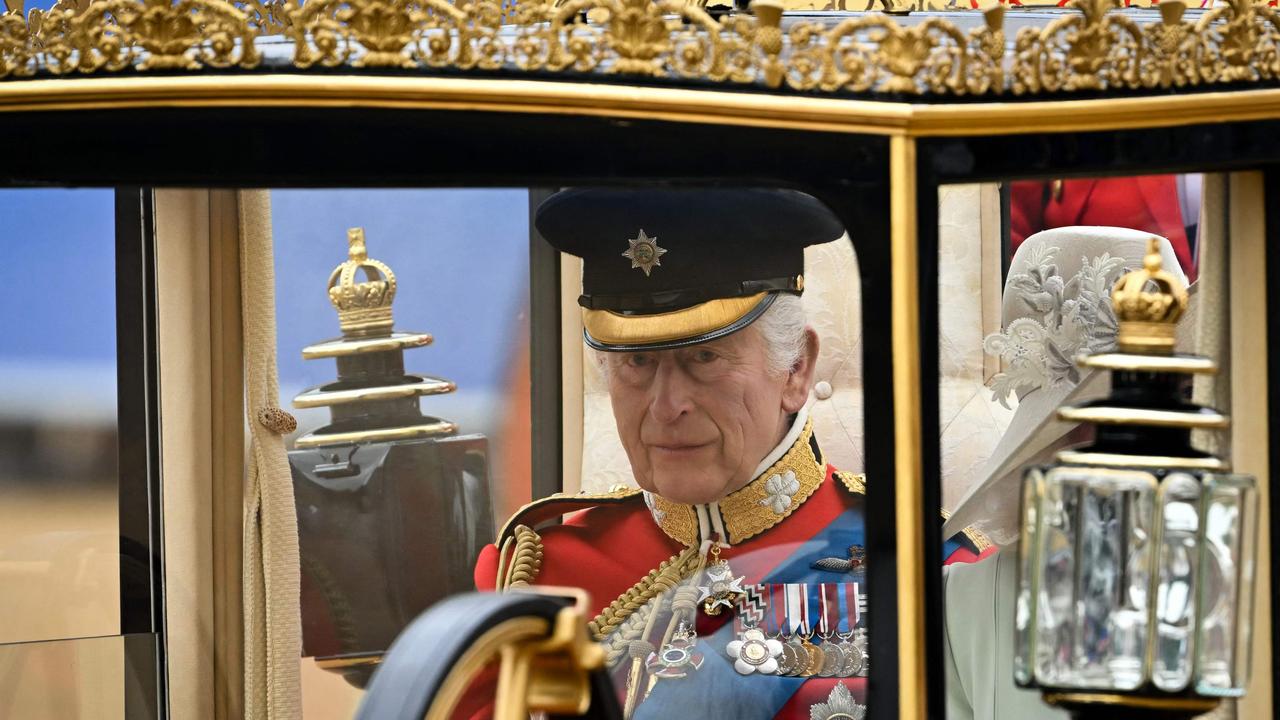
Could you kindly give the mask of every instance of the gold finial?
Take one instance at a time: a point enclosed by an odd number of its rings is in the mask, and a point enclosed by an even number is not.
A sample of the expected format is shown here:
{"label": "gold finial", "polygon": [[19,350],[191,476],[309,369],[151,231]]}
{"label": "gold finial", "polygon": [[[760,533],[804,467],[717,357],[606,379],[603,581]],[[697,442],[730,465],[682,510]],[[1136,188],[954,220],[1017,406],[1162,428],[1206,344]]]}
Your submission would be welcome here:
{"label": "gold finial", "polygon": [[1153,236],[1149,241],[1143,269],[1130,272],[1119,278],[1111,295],[1119,326],[1118,346],[1122,352],[1145,354],[1171,354],[1174,348],[1176,324],[1187,308],[1188,296],[1185,287],[1176,277],[1162,268],[1162,258],[1158,239]]}
{"label": "gold finial", "polygon": [[[331,302],[338,311],[341,330],[347,336],[365,337],[389,334],[393,326],[392,306],[396,290],[395,276],[389,267],[381,262],[368,257],[363,228],[352,228],[348,230],[349,259],[333,270],[328,281],[328,293]],[[364,282],[357,282],[355,277],[358,270],[363,270],[365,278]]]}

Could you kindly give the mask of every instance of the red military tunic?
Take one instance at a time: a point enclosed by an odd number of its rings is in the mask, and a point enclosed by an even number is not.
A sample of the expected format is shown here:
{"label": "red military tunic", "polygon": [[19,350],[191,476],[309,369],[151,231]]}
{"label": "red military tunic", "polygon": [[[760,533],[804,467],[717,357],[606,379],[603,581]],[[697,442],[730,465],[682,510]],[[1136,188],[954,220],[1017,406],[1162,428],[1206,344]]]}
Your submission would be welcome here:
{"label": "red military tunic", "polygon": [[1030,235],[1045,229],[1077,225],[1125,227],[1161,235],[1169,240],[1180,265],[1189,280],[1193,282],[1198,274],[1186,228],[1197,223],[1199,218],[1184,218],[1179,200],[1175,174],[1131,177],[1070,179],[1049,181],[1019,181],[1011,183],[1010,218],[1011,250],[1015,250]]}
{"label": "red military tunic", "polygon": [[[698,717],[810,719],[812,709],[865,698],[865,678],[836,671],[835,676],[819,677],[817,671],[792,677],[766,673],[739,674],[728,652],[728,643],[741,636],[743,605],[709,616],[700,604],[693,614],[697,636],[691,645],[702,666],[667,669],[656,658],[676,627],[671,598],[710,586],[699,564],[715,565],[715,556],[706,553],[715,538],[728,545],[718,552],[740,584],[762,598],[772,592],[780,599],[767,607],[760,627],[787,636],[781,597],[786,589],[802,601],[791,605],[797,619],[804,612],[808,631],[817,633],[826,612],[829,642],[838,643],[838,630],[848,637],[865,624],[865,577],[860,554],[863,547],[863,477],[840,472],[824,463],[808,422],[793,431],[781,456],[748,485],[714,504],[699,506],[684,505],[632,489],[596,496],[555,496],[528,506],[509,521],[496,544],[484,548],[476,567],[476,584],[481,591],[525,583],[583,588],[590,594],[596,616],[590,629],[605,646],[621,701],[636,704],[635,719],[662,718],[691,703],[699,704]],[[975,560],[989,547],[979,535],[971,533],[946,543],[947,562]],[[527,527],[568,512],[565,523],[534,532]],[[635,657],[636,642],[654,652],[647,658]],[[535,572],[532,560],[540,550],[541,561]]]}

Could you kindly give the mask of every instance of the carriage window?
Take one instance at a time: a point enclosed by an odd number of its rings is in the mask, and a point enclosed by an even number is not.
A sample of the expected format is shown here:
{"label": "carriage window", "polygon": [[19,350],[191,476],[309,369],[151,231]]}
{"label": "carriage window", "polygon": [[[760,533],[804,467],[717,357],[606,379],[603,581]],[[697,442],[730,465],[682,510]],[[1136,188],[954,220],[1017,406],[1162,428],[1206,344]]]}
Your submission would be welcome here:
{"label": "carriage window", "polygon": [[[1202,681],[1191,673],[1192,644],[1207,638],[1195,614],[1237,628],[1236,592],[1247,579],[1233,561],[1234,548],[1205,555],[1221,566],[1201,567],[1196,560],[1201,487],[1231,487],[1235,538],[1253,533],[1251,495],[1226,471],[1231,437],[1214,418],[1231,406],[1225,177],[1184,174],[1060,179],[1015,179],[1002,184],[945,186],[940,190],[938,286],[942,498],[950,532],[962,532],[970,562],[943,570],[950,712],[984,718],[996,711],[1030,718],[1067,716],[1041,701],[1039,687],[1127,691],[1149,682],[1174,691]],[[1197,609],[1194,590],[1209,582],[1211,606]],[[1216,653],[1235,642],[1218,636]]]}
{"label": "carriage window", "polygon": [[[798,192],[767,189],[575,188],[566,190],[279,190],[271,192],[281,397],[291,399],[300,426],[289,439],[302,557],[304,712],[308,718],[349,717],[386,647],[418,613],[453,593],[534,586],[582,587],[591,595],[593,635],[602,642],[618,693],[642,717],[665,717],[672,707],[695,702],[714,677],[744,684],[752,698],[814,678],[805,697],[850,714],[866,703],[868,659],[861,380],[861,307],[856,259],[842,223],[816,199]],[[560,457],[563,497],[524,507],[540,497],[531,458]],[[549,306],[560,327],[550,326],[552,353],[532,351],[532,319]],[[563,384],[547,414],[530,385],[548,374],[547,362]],[[559,423],[560,448],[534,447],[545,419]],[[484,715],[485,688],[479,686],[463,700],[460,716]],[[735,718],[777,713],[725,699]],[[539,266],[531,258],[553,247],[557,262]],[[637,643],[653,645],[650,657],[636,656]]]}
{"label": "carriage window", "polygon": [[[350,718],[379,655],[418,612],[447,595],[473,589],[472,569],[481,546],[493,541],[495,512],[507,514],[530,501],[528,319],[529,236],[527,190],[282,190],[271,192],[277,287],[279,372],[282,401],[291,399],[300,427],[290,439],[302,554],[304,643],[304,711],[307,718]],[[370,279],[384,283],[376,297],[359,290]]]}
{"label": "carriage window", "polygon": [[17,270],[0,285],[0,458],[0,656],[6,679],[0,686],[0,715],[7,717],[117,717],[124,699],[86,688],[123,688],[121,647],[117,636],[121,626],[120,577],[119,477],[117,472],[116,281],[114,194],[111,190],[6,190],[0,193],[0,217],[4,218],[7,258]]}

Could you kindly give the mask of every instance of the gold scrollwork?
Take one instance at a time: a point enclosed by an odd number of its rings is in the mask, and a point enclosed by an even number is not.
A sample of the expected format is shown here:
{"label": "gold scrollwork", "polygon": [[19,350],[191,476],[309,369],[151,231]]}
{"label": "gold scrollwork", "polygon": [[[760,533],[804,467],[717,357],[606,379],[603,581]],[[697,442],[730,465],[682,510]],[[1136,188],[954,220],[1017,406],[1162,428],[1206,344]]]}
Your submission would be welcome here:
{"label": "gold scrollwork", "polygon": [[1158,5],[1161,21],[1142,27],[1126,14],[1110,12],[1120,6],[1118,0],[1071,0],[1066,7],[1080,10],[1082,14],[1056,19],[1042,29],[1025,28],[1016,36],[1011,87],[1015,94],[1085,90],[1170,88],[1208,84],[1267,80],[1280,76],[1280,17],[1275,8],[1249,0],[1231,0],[1202,14],[1194,24],[1182,20],[1187,5],[1179,0],[1167,0]]}
{"label": "gold scrollwork", "polygon": [[1280,77],[1280,16],[1276,8],[1244,0],[1227,0],[1225,4],[1213,8],[1201,16],[1195,27],[1196,61],[1203,81],[1209,83],[1265,80]]}
{"label": "gold scrollwork", "polygon": [[1280,78],[1280,12],[1255,0],[1229,0],[1188,22],[1182,0],[1160,2],[1160,21],[1144,25],[1118,9],[1119,0],[1070,0],[1072,13],[1018,33],[1010,56],[1005,42],[1003,6],[984,10],[984,24],[967,31],[943,17],[904,23],[892,15],[871,13],[844,18],[834,26],[806,19],[784,24],[783,11],[790,0],[755,0],[752,14],[711,15],[697,0],[179,0],[60,0],[51,10],[23,13],[20,0],[5,0],[9,11],[0,16],[0,78],[53,74],[257,67],[262,61],[259,39],[277,34],[291,41],[295,68],[327,67],[584,72],[693,79],[808,91],[932,95],[1044,94],[1114,89],[1157,89]]}
{"label": "gold scrollwork", "polygon": [[785,78],[788,85],[799,90],[819,89],[829,91],[879,92],[914,95],[928,93],[980,94],[1002,91],[1004,87],[1002,60],[1004,53],[1003,6],[984,11],[985,25],[966,34],[953,24],[940,18],[930,18],[911,26],[903,26],[888,15],[867,15],[846,19],[829,30],[816,23],[797,23],[790,28]]}
{"label": "gold scrollwork", "polygon": [[1109,12],[1119,6],[1119,0],[1071,0],[1066,6],[1082,11],[1080,15],[1071,15],[1053,20],[1045,28],[1023,28],[1016,37],[1012,89],[1015,94],[1102,89],[1108,87],[1133,87],[1139,83],[1144,34],[1140,26],[1128,16]]}
{"label": "gold scrollwork", "polygon": [[[5,14],[0,20],[0,76],[31,76],[39,66],[52,74],[114,72],[133,67],[139,70],[198,70],[203,68],[256,67],[262,59],[255,40],[279,20],[278,0],[230,2],[223,0],[61,0],[47,11],[33,10],[24,18],[20,8]],[[25,39],[16,35],[25,30]]]}
{"label": "gold scrollwork", "polygon": [[749,82],[755,79],[756,58],[752,56],[750,39],[755,28],[754,17],[732,15],[719,22],[697,5],[678,0],[568,0],[557,6],[531,4],[516,11],[517,33],[512,49],[515,65],[525,71],[551,70],[595,71],[653,77],[701,78],[713,81]]}
{"label": "gold scrollwork", "polygon": [[450,67],[463,70],[477,68],[492,69],[501,66],[506,50],[499,36],[503,19],[502,6],[489,0],[475,0],[465,5],[439,0],[309,0],[299,6],[296,0],[288,0],[289,27],[284,31],[295,43],[294,64],[300,68],[322,65],[332,67],[348,63],[354,67],[377,68]]}

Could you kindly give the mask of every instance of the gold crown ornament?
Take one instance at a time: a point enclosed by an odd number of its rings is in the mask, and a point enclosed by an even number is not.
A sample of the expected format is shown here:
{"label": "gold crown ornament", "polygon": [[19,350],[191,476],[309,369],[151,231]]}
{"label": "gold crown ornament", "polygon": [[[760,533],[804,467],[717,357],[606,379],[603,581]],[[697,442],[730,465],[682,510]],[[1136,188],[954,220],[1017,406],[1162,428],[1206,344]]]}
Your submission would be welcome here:
{"label": "gold crown ornament", "polygon": [[1153,236],[1149,241],[1143,269],[1127,273],[1117,281],[1112,294],[1113,307],[1118,321],[1118,344],[1121,352],[1141,354],[1173,354],[1176,337],[1176,325],[1188,307],[1188,293],[1180,280],[1163,269],[1158,240]]}
{"label": "gold crown ornament", "polygon": [[[396,290],[396,280],[393,272],[386,264],[368,257],[363,228],[348,229],[349,259],[333,270],[328,281],[328,293],[331,302],[338,311],[340,327],[344,335],[350,337],[369,337],[389,334],[393,327],[392,305]],[[356,274],[363,269],[365,280],[357,283]]]}

